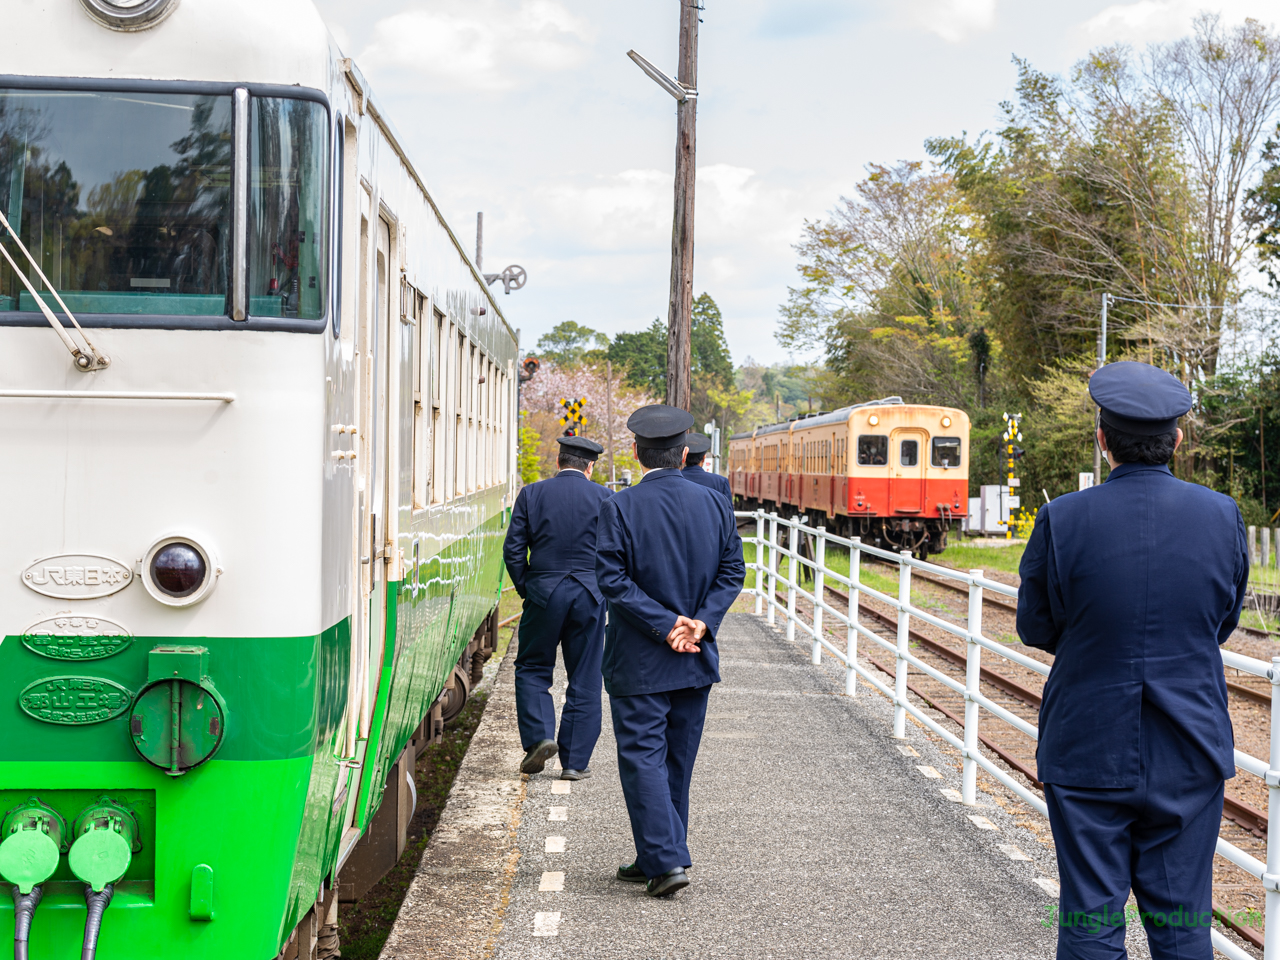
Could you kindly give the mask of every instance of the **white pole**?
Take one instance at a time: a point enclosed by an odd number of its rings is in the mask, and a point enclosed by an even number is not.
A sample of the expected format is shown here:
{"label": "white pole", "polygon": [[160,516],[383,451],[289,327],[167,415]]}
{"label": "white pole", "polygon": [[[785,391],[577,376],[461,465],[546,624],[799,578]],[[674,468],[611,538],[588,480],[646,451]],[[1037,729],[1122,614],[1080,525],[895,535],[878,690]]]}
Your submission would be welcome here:
{"label": "white pole", "polygon": [[909,632],[909,614],[905,608],[910,602],[911,565],[906,561],[910,556],[910,550],[901,550],[900,556],[899,592],[898,596],[899,606],[897,630],[897,648],[895,670],[895,703],[894,738],[904,739],[906,735],[907,669],[907,662],[904,658],[908,652]]}
{"label": "white pole", "polygon": [[847,616],[850,622],[847,626],[846,649],[848,663],[845,676],[845,694],[852,697],[856,695],[857,674],[853,666],[857,656],[857,631],[854,624],[858,623],[860,571],[860,538],[854,537],[850,554],[850,577],[851,583]]}
{"label": "white pole", "polygon": [[1258,563],[1258,549],[1257,526],[1251,525],[1247,527],[1248,541],[1248,548],[1250,565],[1255,567]]}
{"label": "white pole", "polygon": [[815,599],[813,624],[815,637],[812,644],[811,661],[813,665],[820,665],[822,660],[821,647],[819,639],[823,634],[823,611],[821,605],[824,599],[824,580],[825,546],[826,531],[824,526],[818,526],[816,531],[814,592]]}
{"label": "white pole", "polygon": [[[1280,892],[1273,886],[1267,888],[1265,893],[1264,946],[1264,957],[1273,959],[1280,956]],[[1280,657],[1272,657],[1271,665],[1272,698],[1270,736],[1270,771],[1280,770],[1280,713],[1274,707],[1280,695]],[[1280,842],[1273,844],[1268,835],[1266,859],[1266,870],[1268,875],[1273,878],[1280,874]],[[1280,822],[1280,786],[1268,782],[1268,808],[1269,822]]]}
{"label": "white pole", "polygon": [[769,538],[769,569],[767,607],[768,606],[767,621],[770,626],[774,626],[776,622],[776,594],[778,518],[776,513],[770,513],[769,518],[770,531]]}
{"label": "white pole", "polygon": [[[964,755],[962,765],[962,800],[966,805],[976,804],[976,778],[978,766],[976,758],[979,752],[978,728],[979,724],[979,704],[973,697],[980,692],[981,664],[981,647],[971,638],[982,634],[982,587],[976,583],[972,583],[969,590],[968,627],[970,638],[967,642],[964,738]],[[982,577],[982,570],[974,569],[968,572],[975,577]]]}
{"label": "white pole", "polygon": [[786,637],[789,642],[794,642],[795,636],[795,615],[797,571],[798,566],[797,557],[799,529],[799,525],[793,522],[788,526],[788,575],[787,608],[787,622]]}
{"label": "white pole", "polygon": [[759,616],[762,612],[764,577],[764,510],[756,510],[756,517],[755,558],[756,562],[755,607],[755,615]]}

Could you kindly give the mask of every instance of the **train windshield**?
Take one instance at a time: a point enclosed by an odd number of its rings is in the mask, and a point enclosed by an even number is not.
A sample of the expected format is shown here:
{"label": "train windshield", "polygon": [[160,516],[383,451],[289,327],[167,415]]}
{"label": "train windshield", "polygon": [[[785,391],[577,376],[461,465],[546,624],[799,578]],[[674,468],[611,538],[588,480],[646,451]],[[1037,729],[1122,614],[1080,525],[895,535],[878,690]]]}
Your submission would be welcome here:
{"label": "train windshield", "polygon": [[[0,90],[0,208],[72,312],[117,314],[222,315],[227,312],[231,211],[232,98],[173,94]],[[38,305],[7,263],[0,262],[0,311],[35,311]],[[33,286],[55,310],[59,308],[32,269]],[[19,265],[27,263],[6,230],[3,241]]]}
{"label": "train windshield", "polygon": [[327,194],[328,128],[326,107],[314,101],[275,98],[253,98],[251,107],[249,252],[250,314],[254,316],[287,317],[312,320],[324,317]]}
{"label": "train windshield", "polygon": [[[230,312],[234,220],[232,191],[234,106],[230,95],[72,90],[0,90],[0,209],[73,314],[164,316],[180,327],[182,318],[226,318]],[[301,99],[251,97],[249,120],[249,201],[247,231],[249,317],[319,320],[325,317],[329,164],[327,107]],[[23,281],[0,257],[0,314],[39,310]],[[61,311],[8,232],[0,226],[0,239],[42,299]]]}
{"label": "train windshield", "polygon": [[957,437],[937,437],[932,439],[932,465],[937,467],[956,468],[961,465],[961,440]]}
{"label": "train windshield", "polygon": [[857,461],[860,466],[878,466],[887,465],[889,439],[887,435],[860,435],[858,438]]}

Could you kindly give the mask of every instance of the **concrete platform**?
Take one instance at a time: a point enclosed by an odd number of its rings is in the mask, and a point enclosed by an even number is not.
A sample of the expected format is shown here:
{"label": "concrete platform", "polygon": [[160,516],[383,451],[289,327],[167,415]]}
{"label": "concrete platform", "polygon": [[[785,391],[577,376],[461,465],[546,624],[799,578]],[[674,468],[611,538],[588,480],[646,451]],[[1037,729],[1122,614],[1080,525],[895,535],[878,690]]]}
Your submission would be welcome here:
{"label": "concrete platform", "polygon": [[502,960],[554,958],[808,958],[823,957],[1052,958],[1057,935],[1052,923],[1056,871],[1051,851],[992,802],[977,809],[948,800],[942,791],[960,788],[953,762],[914,725],[905,742],[892,739],[890,706],[871,690],[848,699],[836,671],[812,666],[802,645],[790,643],[751,614],[730,614],[720,634],[723,682],[714,688],[693,785],[690,836],[693,885],[670,900],[647,899],[639,886],[616,882],[614,869],[634,856],[608,717],[593,763],[594,778],[569,785],[553,779],[558,769],[527,779],[516,773],[522,754],[515,729],[511,650],[496,677],[492,696],[449,802],[382,954],[384,960],[493,957]]}

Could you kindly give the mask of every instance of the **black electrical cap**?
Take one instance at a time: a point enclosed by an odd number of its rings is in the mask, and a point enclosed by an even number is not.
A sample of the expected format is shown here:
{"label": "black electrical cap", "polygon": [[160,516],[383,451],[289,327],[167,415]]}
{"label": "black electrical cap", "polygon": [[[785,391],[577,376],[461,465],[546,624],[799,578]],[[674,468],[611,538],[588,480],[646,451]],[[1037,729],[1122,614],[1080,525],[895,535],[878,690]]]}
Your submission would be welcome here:
{"label": "black electrical cap", "polygon": [[203,556],[193,545],[181,542],[173,542],[164,546],[156,552],[151,562],[150,579],[161,592],[176,598],[183,598],[192,595],[201,587],[207,577],[207,567]]}

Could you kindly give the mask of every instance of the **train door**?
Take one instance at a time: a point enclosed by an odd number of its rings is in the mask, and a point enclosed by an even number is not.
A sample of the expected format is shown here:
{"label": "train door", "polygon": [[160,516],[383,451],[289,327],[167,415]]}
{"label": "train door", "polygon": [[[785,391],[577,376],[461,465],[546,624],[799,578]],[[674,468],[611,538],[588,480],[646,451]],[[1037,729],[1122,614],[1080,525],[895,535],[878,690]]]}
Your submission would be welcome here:
{"label": "train door", "polygon": [[895,513],[918,513],[924,510],[924,458],[927,438],[924,431],[910,427],[892,431],[890,438],[891,481],[890,486],[890,512]]}

